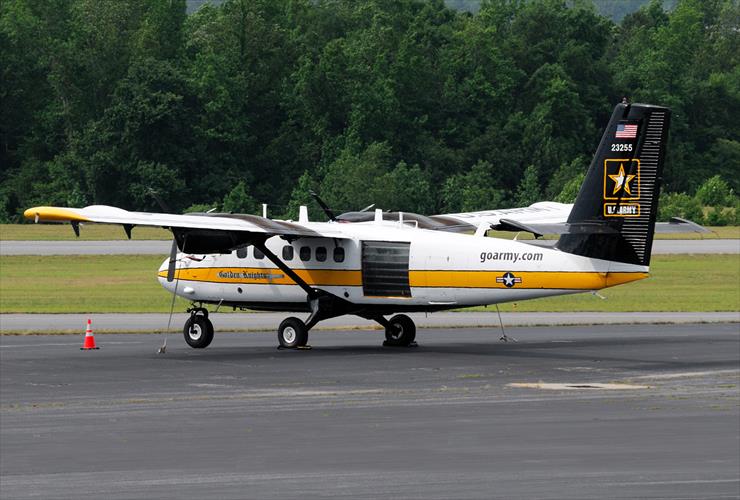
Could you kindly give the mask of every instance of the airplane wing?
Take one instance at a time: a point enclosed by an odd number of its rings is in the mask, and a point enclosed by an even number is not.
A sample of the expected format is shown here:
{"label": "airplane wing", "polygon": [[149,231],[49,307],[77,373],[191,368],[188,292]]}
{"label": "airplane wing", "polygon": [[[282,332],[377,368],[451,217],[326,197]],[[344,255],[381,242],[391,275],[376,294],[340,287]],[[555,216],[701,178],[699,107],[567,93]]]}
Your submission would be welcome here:
{"label": "airplane wing", "polygon": [[[394,221],[403,220],[409,222],[414,222],[419,228],[424,229],[448,232],[464,233],[475,232],[482,224],[489,228],[494,228],[504,219],[516,220],[525,223],[529,222],[546,223],[564,223],[568,218],[572,205],[552,202],[539,202],[528,207],[461,213],[446,214],[429,216],[408,212],[382,212],[383,220]],[[376,215],[367,211],[347,212],[335,217],[340,222],[365,222],[372,221]],[[514,229],[518,232],[522,229]]]}
{"label": "airplane wing", "polygon": [[529,223],[549,223],[554,224],[565,223],[567,220],[573,205],[554,202],[539,202],[526,207],[492,210],[473,212],[456,213],[433,216],[435,218],[441,217],[458,220],[462,223],[468,224],[477,227],[484,223],[493,226],[500,224],[502,220],[507,220],[516,221],[524,224]]}
{"label": "airplane wing", "polygon": [[[574,224],[567,222],[573,205],[554,202],[539,202],[526,207],[440,215],[432,216],[432,218],[459,221],[460,225],[466,225],[477,228],[484,224],[489,225],[491,229],[501,231],[528,232],[538,237],[548,234],[552,235],[571,234],[585,234],[617,232],[601,224],[580,223]],[[701,233],[710,231],[700,225],[688,220],[673,216],[668,222],[659,222],[655,224],[655,233],[681,233],[694,232]]]}
{"label": "airplane wing", "polygon": [[180,250],[192,253],[226,253],[237,247],[249,244],[272,236],[345,238],[341,232],[324,229],[317,230],[298,223],[273,220],[253,215],[241,214],[189,214],[185,215],[141,212],[133,212],[114,207],[102,205],[95,205],[82,208],[54,207],[43,206],[30,208],[24,212],[24,217],[37,221],[70,222],[78,233],[80,223],[98,223],[122,225],[130,237],[131,228],[135,226],[155,226],[167,228],[172,230]]}

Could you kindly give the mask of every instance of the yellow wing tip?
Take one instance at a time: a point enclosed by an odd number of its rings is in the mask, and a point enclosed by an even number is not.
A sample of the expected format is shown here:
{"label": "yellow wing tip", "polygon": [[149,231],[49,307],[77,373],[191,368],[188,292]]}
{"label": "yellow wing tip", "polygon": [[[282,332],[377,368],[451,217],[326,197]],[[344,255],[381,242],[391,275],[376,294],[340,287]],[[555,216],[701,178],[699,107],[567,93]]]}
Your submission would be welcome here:
{"label": "yellow wing tip", "polygon": [[70,209],[57,207],[40,206],[30,208],[24,211],[24,218],[42,221],[71,222],[88,222],[89,220]]}

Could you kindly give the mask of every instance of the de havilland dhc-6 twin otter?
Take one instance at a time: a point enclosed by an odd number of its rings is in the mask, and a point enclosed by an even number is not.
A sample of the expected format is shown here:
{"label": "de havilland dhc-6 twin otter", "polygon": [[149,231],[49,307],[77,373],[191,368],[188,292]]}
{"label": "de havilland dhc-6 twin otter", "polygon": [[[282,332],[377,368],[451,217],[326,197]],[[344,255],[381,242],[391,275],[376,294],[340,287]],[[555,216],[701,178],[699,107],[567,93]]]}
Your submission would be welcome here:
{"label": "de havilland dhc-6 twin otter", "polygon": [[[414,342],[417,328],[404,312],[435,311],[591,291],[648,278],[653,237],[671,110],[660,106],[622,103],[616,106],[574,204],[540,202],[525,208],[429,216],[377,210],[345,213],[336,217],[322,202],[330,222],[309,222],[307,208],[301,206],[298,221],[275,220],[254,215],[225,213],[173,214],[135,212],[99,205],[82,208],[37,207],[26,210],[24,216],[37,221],[70,222],[78,235],[80,223],[122,224],[129,237],[134,226],[159,226],[171,230],[174,236],[172,253],[159,269],[157,278],[165,289],[192,302],[183,332],[186,342],[195,349],[209,346],[215,333],[205,305],[212,304],[237,308],[310,313],[305,321],[289,316],[277,328],[280,347],[298,348],[307,346],[309,330],[322,320],[344,315],[354,315],[377,322],[385,328],[385,345],[408,346]],[[560,238],[552,249],[525,242],[485,237],[489,230],[525,231],[535,235],[558,234]],[[689,221],[678,219],[656,226],[660,230],[703,230]]]}

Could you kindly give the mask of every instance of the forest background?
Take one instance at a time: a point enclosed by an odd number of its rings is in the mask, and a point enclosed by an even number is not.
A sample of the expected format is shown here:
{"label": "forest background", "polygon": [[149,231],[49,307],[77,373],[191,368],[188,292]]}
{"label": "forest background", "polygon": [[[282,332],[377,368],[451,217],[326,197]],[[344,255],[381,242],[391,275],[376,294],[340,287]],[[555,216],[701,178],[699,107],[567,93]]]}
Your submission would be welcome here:
{"label": "forest background", "polygon": [[152,190],[176,212],[213,209],[261,214],[259,203],[269,203],[271,217],[296,218],[298,205],[310,202],[308,191],[314,188],[336,211],[355,210],[374,203],[380,208],[432,214],[526,205],[541,200],[572,201],[614,105],[623,98],[671,107],[673,115],[661,206],[662,217],[675,214],[713,225],[737,224],[740,163],[740,9],[737,0],[652,1],[614,23],[586,0],[482,0],[472,9],[451,8],[441,0],[227,0],[188,11],[186,0],[1,0],[0,13],[0,222],[19,222],[22,211],[29,206],[108,204],[136,210],[160,210]]}

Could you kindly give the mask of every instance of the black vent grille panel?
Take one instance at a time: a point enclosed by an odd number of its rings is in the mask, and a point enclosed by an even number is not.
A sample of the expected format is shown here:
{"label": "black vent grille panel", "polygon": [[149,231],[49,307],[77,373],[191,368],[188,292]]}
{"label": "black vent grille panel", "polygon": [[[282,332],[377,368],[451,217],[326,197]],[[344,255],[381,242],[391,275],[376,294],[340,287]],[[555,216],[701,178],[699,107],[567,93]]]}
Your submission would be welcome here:
{"label": "black vent grille panel", "polygon": [[398,242],[362,241],[362,270],[363,290],[364,296],[386,296],[411,297],[409,282],[409,257],[410,243]]}

